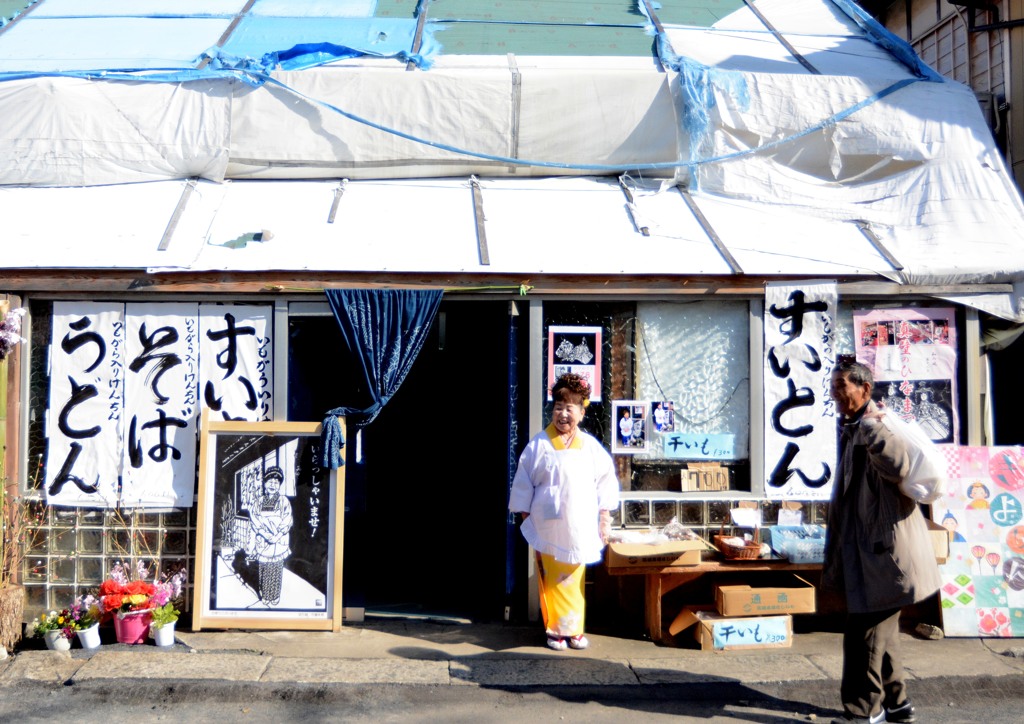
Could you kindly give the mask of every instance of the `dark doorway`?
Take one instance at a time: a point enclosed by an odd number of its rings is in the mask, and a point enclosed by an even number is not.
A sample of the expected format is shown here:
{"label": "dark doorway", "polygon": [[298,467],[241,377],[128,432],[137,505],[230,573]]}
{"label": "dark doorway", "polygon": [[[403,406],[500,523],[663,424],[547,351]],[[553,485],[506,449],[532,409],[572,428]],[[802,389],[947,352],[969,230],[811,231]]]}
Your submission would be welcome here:
{"label": "dark doorway", "polygon": [[1021,371],[1024,367],[1024,340],[1018,338],[1006,347],[997,351],[989,351],[994,427],[993,433],[995,445],[1021,445],[1024,441],[1024,421],[1020,415],[1021,406],[1024,401],[1024,387],[1020,382]]}
{"label": "dark doorway", "polygon": [[507,499],[507,302],[443,302],[429,338],[403,385],[377,419],[364,431],[363,450],[367,465],[367,522],[373,553],[367,569],[366,610],[371,611],[450,615],[481,620],[499,618],[503,607],[505,527]]}
{"label": "dark doorway", "polygon": [[[361,461],[357,462],[355,433],[350,429],[346,448],[347,504],[344,562],[345,606],[365,606],[368,613],[417,614],[499,620],[504,610],[506,513],[508,481],[508,302],[442,302],[429,337],[404,383],[376,419],[360,433]],[[332,316],[293,318],[290,324],[290,419],[320,419],[326,410],[341,404],[370,404],[349,360],[338,359],[341,340]]]}

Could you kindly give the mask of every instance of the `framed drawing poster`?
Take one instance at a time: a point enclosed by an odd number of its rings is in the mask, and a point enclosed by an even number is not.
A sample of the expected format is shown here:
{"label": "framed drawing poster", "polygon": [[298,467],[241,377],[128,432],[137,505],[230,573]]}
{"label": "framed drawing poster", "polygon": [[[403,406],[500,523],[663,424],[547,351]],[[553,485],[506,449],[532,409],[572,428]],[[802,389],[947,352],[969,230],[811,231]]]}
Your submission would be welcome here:
{"label": "framed drawing poster", "polygon": [[343,530],[344,468],[333,471],[319,467],[320,423],[215,421],[204,411],[201,429],[194,614],[194,630],[205,628],[235,628],[340,630]]}

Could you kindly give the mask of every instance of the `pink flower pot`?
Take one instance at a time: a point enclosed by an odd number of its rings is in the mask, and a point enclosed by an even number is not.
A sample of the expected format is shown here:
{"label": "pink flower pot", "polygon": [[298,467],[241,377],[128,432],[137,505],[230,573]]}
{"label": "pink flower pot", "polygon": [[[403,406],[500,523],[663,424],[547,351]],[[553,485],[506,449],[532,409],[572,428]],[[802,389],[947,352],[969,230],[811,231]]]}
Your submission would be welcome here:
{"label": "pink flower pot", "polygon": [[151,621],[151,610],[124,613],[117,613],[114,618],[114,623],[116,639],[119,643],[130,644],[144,644]]}

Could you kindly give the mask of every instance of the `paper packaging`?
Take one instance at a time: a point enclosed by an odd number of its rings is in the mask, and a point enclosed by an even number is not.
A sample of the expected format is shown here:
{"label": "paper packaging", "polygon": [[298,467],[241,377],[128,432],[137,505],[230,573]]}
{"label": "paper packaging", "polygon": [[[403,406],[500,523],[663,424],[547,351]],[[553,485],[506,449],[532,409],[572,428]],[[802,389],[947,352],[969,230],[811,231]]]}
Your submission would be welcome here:
{"label": "paper packaging", "polygon": [[925,520],[929,530],[929,536],[932,542],[933,547],[937,563],[942,564],[946,563],[949,555],[949,531],[943,526],[928,519]]}
{"label": "paper packaging", "polygon": [[770,581],[777,585],[765,586],[753,586],[745,584],[731,585],[714,585],[717,613],[726,616],[746,616],[774,614],[811,613],[816,612],[816,588],[802,577],[790,574],[781,574]]}
{"label": "paper packaging", "polygon": [[655,544],[613,542],[608,545],[606,556],[607,566],[613,568],[648,566],[668,566],[695,565],[701,563],[701,553],[707,546],[700,540],[688,540],[686,541],[671,541]]}
{"label": "paper packaging", "polygon": [[738,649],[785,648],[792,646],[792,617],[788,615],[741,617],[726,617],[703,607],[688,607],[683,609],[670,626],[669,631],[673,636],[693,626],[695,639],[704,651],[722,651]]}

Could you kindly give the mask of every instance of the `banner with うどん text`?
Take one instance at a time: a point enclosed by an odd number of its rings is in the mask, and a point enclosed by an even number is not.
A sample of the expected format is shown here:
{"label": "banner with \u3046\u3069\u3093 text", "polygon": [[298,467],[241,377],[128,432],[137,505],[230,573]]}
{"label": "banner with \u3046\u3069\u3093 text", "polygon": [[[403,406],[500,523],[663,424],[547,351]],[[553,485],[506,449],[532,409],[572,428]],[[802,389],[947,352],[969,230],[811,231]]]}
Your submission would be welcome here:
{"label": "banner with \u3046\u3069\u3093 text", "polygon": [[200,396],[202,405],[210,408],[212,420],[266,421],[273,419],[273,372],[271,335],[273,307],[269,305],[244,305],[200,304]]}
{"label": "banner with \u3046\u3069\u3093 text", "polygon": [[47,447],[44,484],[47,504],[76,507],[114,507],[118,502],[123,422],[123,391],[125,356],[124,304],[118,303],[78,302],[54,302],[50,354],[50,396],[46,419]]}
{"label": "banner with \u3046\u3069\u3093 text", "polygon": [[198,398],[199,364],[199,303],[130,303],[126,306],[125,430],[121,505],[128,507],[191,507],[193,503],[197,421],[199,409]]}
{"label": "banner with \u3046\u3069\u3093 text", "polygon": [[764,314],[765,365],[764,370],[765,416],[764,464],[766,496],[770,499],[826,500],[830,497],[836,462],[835,408],[830,395],[831,372],[835,364],[835,316],[837,294],[835,282],[810,281],[767,284]]}

